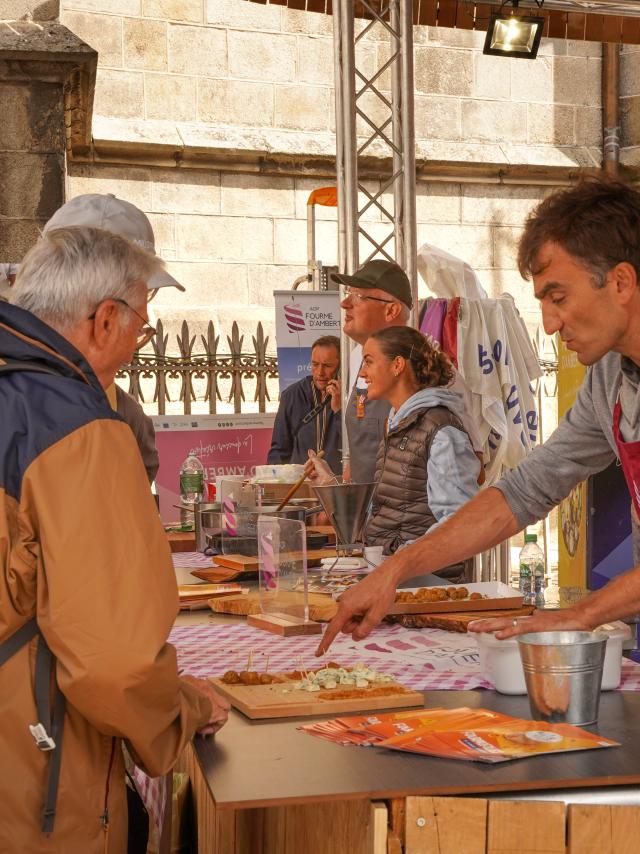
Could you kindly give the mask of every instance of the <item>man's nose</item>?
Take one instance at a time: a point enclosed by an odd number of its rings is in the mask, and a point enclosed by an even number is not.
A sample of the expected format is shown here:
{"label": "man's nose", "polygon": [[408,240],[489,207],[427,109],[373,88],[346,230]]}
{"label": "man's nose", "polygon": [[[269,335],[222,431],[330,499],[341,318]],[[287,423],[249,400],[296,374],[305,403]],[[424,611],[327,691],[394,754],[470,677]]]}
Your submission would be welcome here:
{"label": "man's nose", "polygon": [[563,325],[558,313],[554,308],[543,304],[542,307],[542,316],[543,326],[546,334],[551,335],[561,330]]}
{"label": "man's nose", "polygon": [[344,309],[351,307],[352,307],[353,303],[351,295],[348,295],[344,297],[340,303],[340,307]]}

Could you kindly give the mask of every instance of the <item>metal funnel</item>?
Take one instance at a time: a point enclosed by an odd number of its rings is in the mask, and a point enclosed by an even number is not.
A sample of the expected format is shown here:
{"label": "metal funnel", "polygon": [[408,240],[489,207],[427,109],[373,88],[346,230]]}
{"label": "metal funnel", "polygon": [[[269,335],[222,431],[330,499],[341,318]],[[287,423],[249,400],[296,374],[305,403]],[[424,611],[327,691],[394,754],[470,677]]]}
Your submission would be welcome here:
{"label": "metal funnel", "polygon": [[312,486],[314,492],[335,528],[339,543],[345,546],[361,545],[363,541],[363,529],[369,507],[378,483],[343,483],[320,486]]}

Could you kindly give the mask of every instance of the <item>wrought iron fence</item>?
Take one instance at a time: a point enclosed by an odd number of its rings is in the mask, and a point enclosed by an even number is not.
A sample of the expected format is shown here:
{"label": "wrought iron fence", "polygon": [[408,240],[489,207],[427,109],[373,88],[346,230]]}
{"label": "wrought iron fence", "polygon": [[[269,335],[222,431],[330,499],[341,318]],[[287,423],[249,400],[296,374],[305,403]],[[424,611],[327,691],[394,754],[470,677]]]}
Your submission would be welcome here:
{"label": "wrought iron fence", "polygon": [[[208,412],[215,415],[219,402],[223,401],[222,385],[227,386],[226,403],[233,403],[233,411],[239,414],[246,399],[245,389],[247,379],[255,382],[254,400],[258,405],[258,412],[265,412],[267,401],[271,400],[267,381],[279,377],[276,354],[267,354],[268,339],[260,322],[252,338],[253,352],[243,352],[245,336],[240,334],[237,322],[232,325],[231,335],[227,335],[228,353],[220,350],[220,335],[216,335],[212,321],[208,323],[206,335],[199,335],[202,350],[196,351],[197,335],[191,334],[187,322],[183,321],[179,334],[176,338],[178,353],[174,355],[167,352],[169,335],[165,333],[163,323],[158,321],[156,335],[148,347],[136,353],[133,361],[119,372],[118,378],[129,380],[128,390],[138,402],[148,402],[145,392],[146,379],[154,382],[152,401],[157,404],[157,414],[166,414],[167,402],[178,401],[182,403],[184,415],[192,412],[192,402],[201,399],[208,403]],[[201,396],[196,393],[196,380],[202,380],[203,392]]]}
{"label": "wrought iron fence", "polygon": [[[155,402],[158,415],[166,414],[168,403],[181,403],[183,414],[191,414],[193,402],[201,400],[208,404],[208,413],[217,414],[218,403],[233,404],[233,413],[240,413],[247,402],[247,389],[251,386],[253,404],[257,402],[258,412],[266,412],[267,402],[277,401],[277,391],[270,395],[269,380],[275,382],[278,378],[277,355],[267,352],[269,337],[265,336],[262,324],[258,323],[255,334],[251,336],[253,350],[243,352],[246,335],[241,335],[237,322],[232,325],[231,335],[226,336],[228,352],[220,349],[221,335],[215,333],[213,322],[208,322],[206,335],[191,334],[187,321],[182,322],[180,334],[176,336],[177,351],[170,355],[167,351],[169,336],[160,320],[157,324],[157,334],[145,350],[136,353],[133,361],[119,372],[118,379],[128,380],[128,391],[137,400],[143,403]],[[532,341],[544,375],[533,383],[542,417],[544,398],[554,397],[557,366],[557,352],[554,340],[539,333]],[[199,336],[201,348],[196,343]]]}

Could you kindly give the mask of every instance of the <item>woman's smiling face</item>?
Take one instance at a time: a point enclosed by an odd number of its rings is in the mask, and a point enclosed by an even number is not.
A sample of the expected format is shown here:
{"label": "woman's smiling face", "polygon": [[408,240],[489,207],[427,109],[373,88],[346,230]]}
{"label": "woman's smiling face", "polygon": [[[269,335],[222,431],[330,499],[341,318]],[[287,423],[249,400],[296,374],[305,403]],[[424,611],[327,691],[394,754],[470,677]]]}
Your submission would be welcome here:
{"label": "woman's smiling face", "polygon": [[368,338],[363,347],[363,359],[359,375],[368,383],[368,390],[367,395],[368,399],[387,399],[390,392],[398,382],[398,373],[395,368],[395,360],[391,360],[383,353],[379,344],[374,338]]}

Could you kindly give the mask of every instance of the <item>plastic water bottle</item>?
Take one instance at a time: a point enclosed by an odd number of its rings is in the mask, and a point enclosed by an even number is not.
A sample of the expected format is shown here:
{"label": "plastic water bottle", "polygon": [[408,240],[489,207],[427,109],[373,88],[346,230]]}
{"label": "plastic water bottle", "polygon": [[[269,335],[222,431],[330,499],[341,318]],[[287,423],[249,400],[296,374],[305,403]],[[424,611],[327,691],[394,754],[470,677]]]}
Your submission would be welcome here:
{"label": "plastic water bottle", "polygon": [[519,588],[524,598],[524,604],[533,605],[541,607],[545,605],[544,592],[545,566],[543,553],[537,542],[537,534],[525,534],[525,544],[519,554]]}
{"label": "plastic water bottle", "polygon": [[180,496],[183,503],[191,504],[205,500],[205,475],[204,468],[198,457],[190,453],[180,467],[179,476]]}

